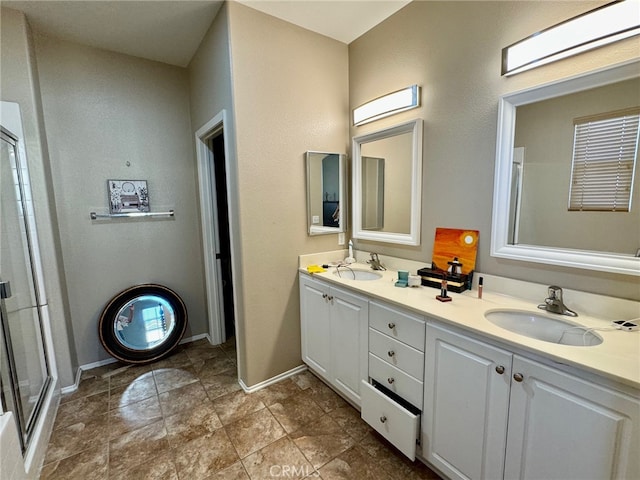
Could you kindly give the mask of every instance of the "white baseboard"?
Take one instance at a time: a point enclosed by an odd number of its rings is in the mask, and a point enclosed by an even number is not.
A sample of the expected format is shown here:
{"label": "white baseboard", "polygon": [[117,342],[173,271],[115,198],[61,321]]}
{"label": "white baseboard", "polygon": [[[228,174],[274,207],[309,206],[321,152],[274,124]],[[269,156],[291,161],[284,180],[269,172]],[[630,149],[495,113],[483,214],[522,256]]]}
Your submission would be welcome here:
{"label": "white baseboard", "polygon": [[239,379],[239,383],[241,386],[245,393],[252,393],[271,385],[281,381],[303,371],[307,370],[307,366],[303,364],[288,371],[278,375],[254,385],[250,387],[246,386],[242,379]]}
{"label": "white baseboard", "polygon": [[[114,358],[110,358],[98,361],[87,364],[81,365],[76,372],[75,384],[61,388],[61,393],[64,394],[71,393],[77,390],[80,382],[81,372],[89,370],[106,365],[117,362],[118,360]],[[180,342],[180,344],[190,343],[204,338],[208,339],[209,343],[211,343],[211,340],[209,334],[205,333],[186,338],[183,338]]]}

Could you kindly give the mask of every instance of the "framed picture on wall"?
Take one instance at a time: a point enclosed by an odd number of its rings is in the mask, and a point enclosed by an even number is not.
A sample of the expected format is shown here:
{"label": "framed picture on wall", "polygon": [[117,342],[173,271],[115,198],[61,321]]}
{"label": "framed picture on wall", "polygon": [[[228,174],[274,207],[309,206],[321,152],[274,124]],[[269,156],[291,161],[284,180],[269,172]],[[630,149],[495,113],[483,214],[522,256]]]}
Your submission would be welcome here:
{"label": "framed picture on wall", "polygon": [[147,184],[147,180],[107,180],[110,210],[110,213],[150,212],[149,196]]}

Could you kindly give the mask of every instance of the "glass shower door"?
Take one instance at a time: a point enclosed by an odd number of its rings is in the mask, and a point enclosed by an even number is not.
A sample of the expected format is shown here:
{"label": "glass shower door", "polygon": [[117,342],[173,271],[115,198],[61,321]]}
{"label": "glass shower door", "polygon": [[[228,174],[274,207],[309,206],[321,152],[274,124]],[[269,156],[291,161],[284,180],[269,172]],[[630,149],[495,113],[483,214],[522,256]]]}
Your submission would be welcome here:
{"label": "glass shower door", "polygon": [[50,380],[50,373],[46,358],[42,333],[40,302],[33,268],[34,260],[35,223],[27,169],[21,162],[17,146],[17,139],[9,132],[0,126],[0,298],[0,370],[0,393],[3,409],[14,412],[24,451],[28,443],[31,433]]}

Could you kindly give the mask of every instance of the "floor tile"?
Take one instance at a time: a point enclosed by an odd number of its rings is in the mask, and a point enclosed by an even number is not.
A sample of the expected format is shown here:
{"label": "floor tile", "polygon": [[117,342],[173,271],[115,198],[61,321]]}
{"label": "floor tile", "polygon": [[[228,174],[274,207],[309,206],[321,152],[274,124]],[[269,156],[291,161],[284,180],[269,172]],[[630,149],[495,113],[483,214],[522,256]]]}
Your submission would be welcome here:
{"label": "floor tile", "polygon": [[265,408],[264,404],[257,396],[247,394],[243,391],[239,391],[230,393],[217,398],[213,401],[215,409],[224,425],[228,424],[258,410]]}
{"label": "floor tile", "polygon": [[109,446],[109,474],[113,476],[121,475],[126,471],[148,462],[157,457],[165,457],[169,456],[171,452],[167,438],[167,433],[162,419],[152,424],[124,434],[110,441]]}
{"label": "floor tile", "polygon": [[190,366],[192,364],[183,347],[182,349],[173,353],[169,356],[153,363],[151,366],[153,370],[157,370],[165,368],[178,368]]}
{"label": "floor tile", "polygon": [[338,408],[350,405],[329,387],[322,383],[320,383],[311,387],[310,388],[313,400],[327,413]]}
{"label": "floor tile", "polygon": [[120,436],[125,433],[129,432],[162,420],[162,413],[157,395],[141,401],[109,411],[109,438],[113,439]]}
{"label": "floor tile", "polygon": [[218,346],[212,346],[207,342],[200,344],[192,344],[185,348],[185,352],[187,356],[188,356],[192,363],[203,360],[216,357],[220,357],[227,358],[223,350]]}
{"label": "floor tile", "polygon": [[211,377],[222,373],[226,371],[233,371],[237,381],[236,365],[235,361],[228,358],[221,350],[219,356],[194,361],[193,364],[194,370],[196,374],[204,384],[210,383]]}
{"label": "floor tile", "polygon": [[242,387],[240,386],[235,368],[213,375],[207,375],[205,376],[199,375],[201,382],[204,386],[208,396],[212,400],[226,394],[242,390]]}
{"label": "floor tile", "polygon": [[324,480],[369,480],[386,477],[382,472],[372,457],[362,450],[356,447],[351,447],[323,466],[319,469],[320,474]]}
{"label": "floor tile", "polygon": [[206,477],[206,480],[251,480],[246,471],[240,460],[232,465],[210,476]]}
{"label": "floor tile", "polygon": [[56,429],[80,422],[89,420],[94,417],[108,412],[109,400],[110,396],[108,391],[103,392],[63,403],[59,406],[54,425],[54,429]]}
{"label": "floor tile", "polygon": [[170,390],[184,386],[197,381],[199,379],[195,376],[193,367],[181,367],[179,368],[165,368],[153,371],[153,373],[158,393],[161,394]]}
{"label": "floor tile", "polygon": [[104,443],[101,445],[88,449],[59,461],[54,462],[44,466],[40,475],[40,480],[83,480],[87,479],[100,480],[106,480],[108,476],[108,444]]}
{"label": "floor tile", "polygon": [[160,394],[159,399],[163,415],[169,416],[184,410],[187,410],[197,405],[205,402],[209,403],[210,401],[203,386],[200,382],[194,382],[182,387],[176,388]]}
{"label": "floor tile", "polygon": [[323,416],[324,412],[311,398],[310,392],[306,391],[299,391],[298,393],[270,406],[269,408],[273,415],[288,433],[294,432],[304,425]]}
{"label": "floor tile", "polygon": [[166,455],[153,458],[149,461],[136,466],[128,470],[110,476],[108,480],[178,480],[178,476],[176,467],[171,455]]}
{"label": "floor tile", "polygon": [[329,415],[333,420],[355,440],[358,441],[364,438],[363,437],[374,430],[361,418],[360,412],[350,405],[346,405],[331,411]]}
{"label": "floor tile", "polygon": [[219,429],[214,432],[192,440],[175,449],[175,461],[179,477],[182,479],[197,480],[206,478],[217,471],[227,468],[238,461],[238,455],[224,429]]}
{"label": "floor tile", "polygon": [[44,463],[46,464],[63,459],[70,456],[88,449],[101,446],[108,441],[108,413],[97,416],[87,421],[74,424],[53,431],[49,443]]}
{"label": "floor tile", "polygon": [[305,390],[323,383],[313,374],[309,370],[305,370],[292,376],[291,379],[300,389]]}
{"label": "floor tile", "polygon": [[355,444],[355,441],[334,421],[327,414],[319,419],[304,426],[290,435],[294,442],[316,469],[320,467]]}
{"label": "floor tile", "polygon": [[242,462],[251,480],[258,480],[281,477],[286,478],[304,478],[314,473],[316,471],[296,446],[289,437],[283,437],[276,441],[243,459]]}
{"label": "floor tile", "polygon": [[131,365],[127,367],[114,372],[109,378],[110,380],[110,388],[113,389],[117,387],[130,384],[139,378],[152,371],[151,365]]}
{"label": "floor tile", "polygon": [[245,416],[238,420],[226,426],[225,428],[240,457],[243,458],[252,453],[259,450],[285,435],[285,431],[269,411],[268,409],[264,408],[263,409]]}
{"label": "floor tile", "polygon": [[152,372],[148,372],[139,376],[130,383],[117,386],[112,386],[110,392],[110,408],[111,410],[125,406],[157,395],[157,391]]}
{"label": "floor tile", "polygon": [[211,402],[207,401],[173,415],[165,417],[165,426],[167,429],[169,441],[172,446],[178,446],[186,442],[213,432],[218,429],[222,428],[222,424]]}
{"label": "floor tile", "polygon": [[104,379],[104,378],[93,376],[81,381],[76,391],[68,394],[62,395],[60,401],[61,404],[100,393],[109,391],[110,382],[109,378]]}
{"label": "floor tile", "polygon": [[289,379],[284,379],[284,380],[268,386],[254,393],[262,400],[264,404],[268,406],[278,402],[300,392],[300,388],[295,383]]}

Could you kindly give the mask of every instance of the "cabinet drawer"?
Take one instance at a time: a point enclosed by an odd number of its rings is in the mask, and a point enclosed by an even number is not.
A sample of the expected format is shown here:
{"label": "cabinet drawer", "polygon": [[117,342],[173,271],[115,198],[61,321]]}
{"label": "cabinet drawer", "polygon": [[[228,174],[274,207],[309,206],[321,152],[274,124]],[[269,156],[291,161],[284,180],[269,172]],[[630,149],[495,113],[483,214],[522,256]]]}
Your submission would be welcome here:
{"label": "cabinet drawer", "polygon": [[423,382],[419,381],[395,367],[387,363],[371,353],[369,353],[369,376],[414,406],[422,410],[423,390]]}
{"label": "cabinet drawer", "polygon": [[424,354],[418,350],[388,336],[372,328],[369,328],[369,351],[390,364],[409,374],[417,379],[422,379],[424,370]]}
{"label": "cabinet drawer", "polygon": [[374,302],[370,302],[369,319],[369,326],[377,330],[409,345],[420,351],[424,352],[425,330],[425,322],[423,317],[378,303]]}
{"label": "cabinet drawer", "polygon": [[361,417],[400,451],[413,461],[415,457],[417,435],[420,416],[413,414],[398,404],[366,382],[362,381],[361,390],[362,402]]}

